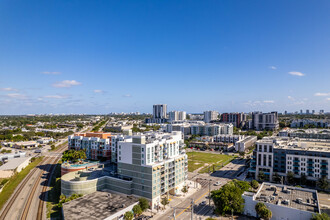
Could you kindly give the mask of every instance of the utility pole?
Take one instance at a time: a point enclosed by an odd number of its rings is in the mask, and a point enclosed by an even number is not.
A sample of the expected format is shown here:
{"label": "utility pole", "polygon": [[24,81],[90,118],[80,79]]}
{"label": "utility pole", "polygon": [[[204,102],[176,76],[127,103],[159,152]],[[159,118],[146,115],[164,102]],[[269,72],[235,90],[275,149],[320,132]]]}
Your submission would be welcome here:
{"label": "utility pole", "polygon": [[174,220],[176,220],[176,208],[174,206],[173,216]]}
{"label": "utility pole", "polygon": [[192,199],[191,204],[191,220],[193,220],[193,209],[194,203],[194,199]]}

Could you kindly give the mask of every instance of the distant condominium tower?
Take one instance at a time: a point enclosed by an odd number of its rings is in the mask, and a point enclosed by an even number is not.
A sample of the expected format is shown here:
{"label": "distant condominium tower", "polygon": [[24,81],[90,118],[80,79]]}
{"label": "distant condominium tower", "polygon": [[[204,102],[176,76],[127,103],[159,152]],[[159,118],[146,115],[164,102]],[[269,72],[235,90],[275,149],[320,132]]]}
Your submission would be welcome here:
{"label": "distant condominium tower", "polygon": [[232,124],[236,127],[240,127],[244,124],[241,123],[247,120],[247,118],[246,114],[242,113],[224,113],[222,114],[221,115],[221,122],[228,123],[234,123]]}
{"label": "distant condominium tower", "polygon": [[307,108],[306,113],[306,114],[310,114],[310,112]]}
{"label": "distant condominium tower", "polygon": [[274,130],[278,128],[279,127],[278,114],[277,112],[264,113],[260,112],[253,112],[252,115],[252,129],[259,130]]}
{"label": "distant condominium tower", "polygon": [[167,117],[167,104],[156,104],[158,105],[153,105],[153,118],[156,119],[166,119]]}
{"label": "distant condominium tower", "polygon": [[209,123],[214,120],[217,120],[218,118],[219,113],[216,111],[204,111],[204,121],[205,123]]}
{"label": "distant condominium tower", "polygon": [[181,121],[186,120],[186,112],[184,111],[172,111],[170,112],[169,113],[169,121]]}

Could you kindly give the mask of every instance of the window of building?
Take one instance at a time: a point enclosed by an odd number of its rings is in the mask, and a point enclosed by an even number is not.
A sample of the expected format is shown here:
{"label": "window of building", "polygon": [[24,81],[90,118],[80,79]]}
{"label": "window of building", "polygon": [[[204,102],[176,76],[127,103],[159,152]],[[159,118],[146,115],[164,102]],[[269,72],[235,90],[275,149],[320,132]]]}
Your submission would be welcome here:
{"label": "window of building", "polygon": [[266,166],[266,155],[264,153],[263,158],[263,166]]}
{"label": "window of building", "polygon": [[267,152],[267,145],[264,145],[264,152]]}
{"label": "window of building", "polygon": [[121,160],[121,157],[119,157],[119,160]]}
{"label": "window of building", "polygon": [[259,152],[263,151],[262,150],[262,145],[259,145]]}

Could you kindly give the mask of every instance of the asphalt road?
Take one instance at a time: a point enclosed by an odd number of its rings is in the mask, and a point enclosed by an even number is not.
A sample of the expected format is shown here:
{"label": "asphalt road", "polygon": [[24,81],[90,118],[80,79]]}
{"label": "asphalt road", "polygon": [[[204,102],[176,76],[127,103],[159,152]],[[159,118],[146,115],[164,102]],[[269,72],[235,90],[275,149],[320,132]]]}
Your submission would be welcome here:
{"label": "asphalt road", "polygon": [[[177,205],[176,205],[156,219],[164,220],[173,219],[175,211],[176,220],[186,220],[191,218],[191,209],[192,199],[194,200],[193,211],[194,219],[205,219],[213,215],[213,204],[211,199],[210,202],[210,206],[208,197],[209,193],[209,186],[211,191],[217,189],[218,189],[232,179],[236,178],[237,175],[241,173],[244,168],[245,160],[234,160],[219,171],[212,174],[200,174],[188,173],[188,177],[190,180],[197,181],[201,185],[201,189],[189,197],[184,199]],[[221,184],[217,186],[213,185],[220,180]],[[201,204],[204,200],[206,204]]]}

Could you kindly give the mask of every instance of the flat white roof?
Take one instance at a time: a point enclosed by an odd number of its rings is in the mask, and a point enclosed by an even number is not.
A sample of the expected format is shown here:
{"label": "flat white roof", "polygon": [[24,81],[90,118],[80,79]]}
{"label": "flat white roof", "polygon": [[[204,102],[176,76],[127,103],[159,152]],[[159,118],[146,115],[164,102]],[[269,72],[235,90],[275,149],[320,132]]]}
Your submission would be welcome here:
{"label": "flat white roof", "polygon": [[6,163],[1,166],[0,165],[0,170],[13,170],[15,169],[20,165],[26,161],[31,159],[31,157],[21,157],[19,158],[14,158],[10,160]]}

